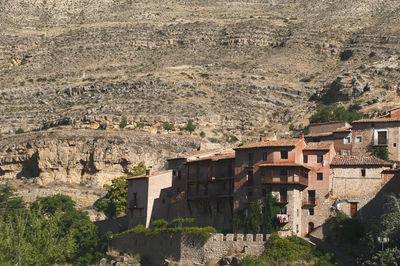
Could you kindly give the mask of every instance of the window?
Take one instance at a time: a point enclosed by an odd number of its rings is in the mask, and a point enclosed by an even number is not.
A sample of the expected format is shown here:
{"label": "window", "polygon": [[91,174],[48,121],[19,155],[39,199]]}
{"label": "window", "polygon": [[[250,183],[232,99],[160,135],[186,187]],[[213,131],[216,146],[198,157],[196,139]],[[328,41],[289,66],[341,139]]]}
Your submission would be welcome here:
{"label": "window", "polygon": [[181,188],[179,187],[177,187],[177,193],[178,195],[181,191]]}
{"label": "window", "polygon": [[387,144],[387,132],[385,131],[379,131],[378,134],[378,144]]}
{"label": "window", "polygon": [[323,161],[323,155],[317,155],[317,163],[322,163]]}
{"label": "window", "polygon": [[178,180],[181,180],[182,175],[181,174],[181,170],[179,170],[178,173]]}
{"label": "window", "polygon": [[308,163],[308,155],[303,155],[303,161],[304,163]]}
{"label": "window", "polygon": [[298,218],[300,213],[299,210],[299,209],[296,210],[297,216]]}
{"label": "window", "polygon": [[199,165],[196,169],[196,178],[199,179],[200,177],[200,169]]}
{"label": "window", "polygon": [[172,175],[175,176],[176,174],[176,170],[173,170]]}
{"label": "window", "polygon": [[254,161],[254,154],[252,153],[250,153],[248,154],[249,166],[253,165]]}
{"label": "window", "polygon": [[288,159],[288,151],[282,151],[280,152],[281,158],[282,159]]}
{"label": "window", "polygon": [[363,141],[363,140],[362,136],[356,136],[355,141],[356,145],[358,143],[362,143]]}
{"label": "window", "polygon": [[252,201],[253,195],[253,191],[252,190],[248,190],[247,197],[248,201]]}
{"label": "window", "polygon": [[306,177],[304,178],[308,178],[309,176],[308,172],[305,172],[304,176]]}
{"label": "window", "polygon": [[281,188],[280,191],[280,202],[287,202],[287,189],[285,188]]}
{"label": "window", "polygon": [[366,169],[362,169],[361,172],[362,177],[365,177],[366,175]]}
{"label": "window", "polygon": [[395,143],[393,143],[393,147],[396,147],[398,145]]}
{"label": "window", "polygon": [[249,170],[251,171],[248,171],[247,176],[248,174],[248,183],[251,184],[253,183],[253,171]]}
{"label": "window", "polygon": [[350,203],[350,211],[351,217],[355,217],[357,214],[357,203]]}
{"label": "window", "polygon": [[317,173],[317,180],[323,180],[323,173]]}
{"label": "window", "polygon": [[133,193],[133,202],[132,202],[135,207],[137,204],[137,193]]}
{"label": "window", "polygon": [[344,138],[344,144],[351,144],[351,138],[352,137],[348,136]]}
{"label": "window", "polygon": [[266,153],[265,151],[263,154],[263,161],[267,161],[268,155],[267,151]]}
{"label": "window", "polygon": [[314,208],[310,208],[309,211],[309,215],[312,216],[314,215]]}
{"label": "window", "polygon": [[288,173],[287,169],[280,169],[280,176],[287,176],[288,174]]}

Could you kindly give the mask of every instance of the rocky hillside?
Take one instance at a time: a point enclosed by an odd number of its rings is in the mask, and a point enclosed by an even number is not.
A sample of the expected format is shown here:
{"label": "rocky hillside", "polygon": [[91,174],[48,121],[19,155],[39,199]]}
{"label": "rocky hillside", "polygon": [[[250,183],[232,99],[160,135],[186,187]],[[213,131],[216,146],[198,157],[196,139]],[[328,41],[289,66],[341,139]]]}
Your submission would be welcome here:
{"label": "rocky hillside", "polygon": [[[318,103],[342,102],[347,105],[356,102],[368,113],[375,114],[398,104],[400,92],[400,2],[396,0],[296,0],[202,1],[182,0],[152,1],[112,0],[0,0],[0,178],[27,178],[42,186],[55,182],[83,184],[89,187],[99,187],[111,178],[122,174],[140,160],[160,168],[166,157],[194,149],[202,142],[232,142],[288,129],[290,124],[305,124]],[[198,136],[203,131],[201,141],[182,129],[191,120],[197,127],[193,135]],[[170,137],[163,128],[163,122],[175,123],[175,137]],[[121,121],[127,122],[124,130],[118,129]],[[14,134],[25,130],[23,136]]]}

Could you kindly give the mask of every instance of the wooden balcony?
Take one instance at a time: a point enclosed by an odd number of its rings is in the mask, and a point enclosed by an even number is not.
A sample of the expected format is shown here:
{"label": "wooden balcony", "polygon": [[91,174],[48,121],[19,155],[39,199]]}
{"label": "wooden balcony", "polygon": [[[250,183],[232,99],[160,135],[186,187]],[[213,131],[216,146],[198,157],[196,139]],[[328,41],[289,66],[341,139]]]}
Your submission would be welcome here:
{"label": "wooden balcony", "polygon": [[279,185],[298,185],[307,187],[308,185],[308,178],[307,178],[303,176],[294,175],[292,176],[288,176],[270,177],[272,176],[266,177],[262,177],[261,179],[261,183],[263,184],[270,185],[274,184]]}
{"label": "wooden balcony", "polygon": [[314,208],[317,204],[318,197],[316,196],[314,197],[309,197],[305,200],[302,201],[302,208]]}

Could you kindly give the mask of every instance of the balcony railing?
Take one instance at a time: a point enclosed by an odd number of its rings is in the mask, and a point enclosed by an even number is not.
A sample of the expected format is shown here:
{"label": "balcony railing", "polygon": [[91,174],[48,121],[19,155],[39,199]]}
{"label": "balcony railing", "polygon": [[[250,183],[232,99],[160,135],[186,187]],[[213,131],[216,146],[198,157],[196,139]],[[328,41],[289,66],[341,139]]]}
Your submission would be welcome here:
{"label": "balcony railing", "polygon": [[309,197],[305,200],[302,201],[302,207],[305,208],[312,208],[316,206],[317,204],[317,198],[318,200],[317,196],[313,197]]}
{"label": "balcony railing", "polygon": [[292,176],[282,176],[274,177],[262,177],[261,179],[261,183],[264,184],[292,184],[297,185],[308,186],[308,178],[307,178],[303,176],[294,175]]}
{"label": "balcony railing", "polygon": [[378,140],[374,140],[374,144],[372,145],[377,146],[384,146],[388,145],[388,139],[376,139]]}

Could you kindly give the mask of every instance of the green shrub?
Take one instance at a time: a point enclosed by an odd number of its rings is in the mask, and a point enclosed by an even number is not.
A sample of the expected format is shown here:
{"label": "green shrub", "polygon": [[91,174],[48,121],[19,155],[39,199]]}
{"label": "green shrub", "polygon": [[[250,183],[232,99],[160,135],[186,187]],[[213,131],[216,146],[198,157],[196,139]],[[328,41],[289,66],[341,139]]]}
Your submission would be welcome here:
{"label": "green shrub", "polygon": [[136,122],[136,127],[137,129],[141,129],[144,128],[145,124],[144,122]]}
{"label": "green shrub", "polygon": [[328,220],[329,228],[333,235],[329,235],[330,239],[342,241],[343,240],[347,241],[353,244],[357,244],[360,239],[364,236],[364,228],[360,221],[354,218],[350,218],[342,212],[339,211],[336,216],[332,217]]}
{"label": "green shrub", "polygon": [[371,154],[374,156],[379,158],[383,160],[389,161],[390,152],[389,151],[387,146],[379,146],[381,147],[376,147],[372,150]]}
{"label": "green shrub", "polygon": [[126,119],[122,119],[119,124],[119,127],[122,129],[126,127],[127,126],[127,122]]}
{"label": "green shrub", "polygon": [[300,238],[295,236],[284,238],[280,238],[277,234],[273,234],[270,238],[266,248],[263,254],[258,257],[249,255],[244,257],[242,265],[247,266],[270,265],[275,265],[275,263],[285,263],[295,264],[295,262],[306,261],[311,263],[315,265],[335,265],[334,257],[330,254],[324,254],[319,250],[315,247],[311,246],[308,242]]}
{"label": "green shrub", "polygon": [[24,130],[22,128],[18,128],[15,133],[16,134],[20,134],[24,133]]}
{"label": "green shrub", "polygon": [[164,124],[163,122],[163,126],[164,130],[167,130],[168,132],[172,130],[174,130],[174,126],[173,123],[169,123],[165,122]]}
{"label": "green shrub", "polygon": [[200,137],[204,138],[206,135],[202,130],[200,133]]}

